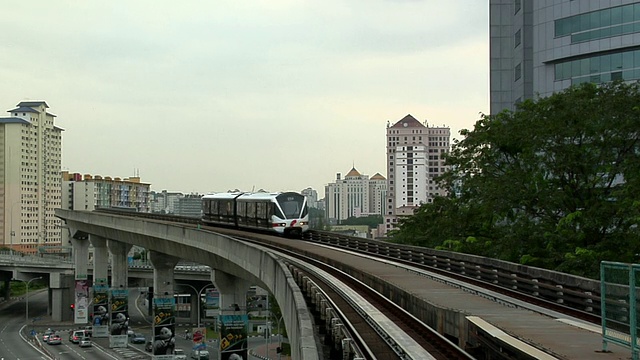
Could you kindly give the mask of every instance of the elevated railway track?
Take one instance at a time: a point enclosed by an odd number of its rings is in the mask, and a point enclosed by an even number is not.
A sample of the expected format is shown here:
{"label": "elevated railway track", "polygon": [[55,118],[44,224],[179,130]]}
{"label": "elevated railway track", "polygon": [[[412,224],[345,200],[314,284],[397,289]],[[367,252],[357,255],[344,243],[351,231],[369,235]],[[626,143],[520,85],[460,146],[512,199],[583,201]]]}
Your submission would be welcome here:
{"label": "elevated railway track", "polygon": [[[407,311],[402,299],[387,295],[385,300],[376,299],[383,292],[357,276],[359,270],[354,263],[344,263],[297,248],[299,241],[231,229],[209,228],[199,224],[198,219],[178,217],[128,213],[124,216],[137,216],[164,221],[179,223],[225,234],[266,247],[289,258],[292,273],[299,277],[300,287],[312,289],[309,295],[310,307],[319,314],[319,330],[325,332],[332,351],[345,351],[355,358],[414,358],[405,354],[405,350],[374,325],[369,325],[368,329],[357,327],[372,320],[366,318],[367,311],[351,306],[354,301],[335,295],[341,292],[340,288],[353,289],[380,313],[385,315],[387,321],[399,326],[403,333],[433,358],[472,358],[468,354],[454,345],[461,340],[442,333],[441,329],[432,330],[424,323],[423,314],[412,314]],[[304,240],[308,242],[370,259],[422,275],[505,305],[547,314],[556,313],[572,317],[596,326],[600,325],[600,282],[555,272],[481,257],[352,237],[317,231],[311,231],[305,234]],[[480,336],[477,340],[487,347],[503,353],[500,358],[537,358],[533,356],[523,355],[517,348],[506,350],[499,345],[492,344],[490,339]],[[538,345],[524,343],[535,351],[545,352]],[[625,304],[616,303],[609,305],[619,307],[622,314],[625,310]],[[318,275],[318,269],[332,277],[327,282],[324,275]],[[303,263],[315,267],[314,272],[304,267]],[[387,344],[385,350],[377,347],[381,344]],[[307,256],[302,260],[293,261],[302,255]],[[339,335],[335,335],[335,328],[340,328]]]}

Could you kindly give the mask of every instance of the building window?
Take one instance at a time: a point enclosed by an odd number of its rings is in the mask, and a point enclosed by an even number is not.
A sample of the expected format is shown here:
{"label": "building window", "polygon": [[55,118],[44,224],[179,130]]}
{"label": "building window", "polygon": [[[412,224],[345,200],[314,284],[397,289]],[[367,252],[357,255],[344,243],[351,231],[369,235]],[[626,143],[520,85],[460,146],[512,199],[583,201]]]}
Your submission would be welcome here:
{"label": "building window", "polygon": [[555,37],[571,36],[571,43],[576,43],[598,39],[607,38],[632,33],[640,32],[640,3],[631,4],[604,9],[572,16],[556,20],[554,24],[555,28]]}
{"label": "building window", "polygon": [[514,3],[514,14],[516,14],[520,11],[521,7],[521,0],[515,0]]}
{"label": "building window", "polygon": [[620,79],[626,81],[636,80],[640,79],[640,50],[632,50],[595,56],[592,57],[567,61],[555,64],[555,80],[558,81],[571,79],[571,85],[585,82],[602,83]]}
{"label": "building window", "polygon": [[519,80],[521,77],[521,63],[517,64],[519,65],[516,65],[514,72],[515,81]]}
{"label": "building window", "polygon": [[514,40],[515,46],[513,47],[518,47],[521,43],[521,31],[520,29],[515,33]]}

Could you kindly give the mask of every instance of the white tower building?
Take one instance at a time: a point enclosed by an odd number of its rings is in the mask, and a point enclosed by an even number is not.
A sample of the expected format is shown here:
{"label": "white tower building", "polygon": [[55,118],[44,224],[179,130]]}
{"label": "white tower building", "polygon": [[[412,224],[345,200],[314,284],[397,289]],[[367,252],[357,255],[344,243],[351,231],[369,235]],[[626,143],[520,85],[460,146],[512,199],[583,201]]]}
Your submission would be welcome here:
{"label": "white tower building", "polygon": [[380,229],[381,234],[385,234],[395,226],[398,216],[412,215],[414,210],[422,204],[432,202],[434,197],[446,195],[446,190],[439,188],[433,179],[445,172],[447,168],[444,164],[444,155],[448,153],[450,148],[450,129],[446,127],[429,127],[421,123],[410,114],[392,125],[387,124],[387,174],[388,190],[386,202],[383,229]]}
{"label": "white tower building", "polygon": [[326,217],[331,223],[336,224],[351,217],[360,217],[374,215],[382,215],[382,200],[386,195],[386,180],[381,174],[376,174],[370,179],[368,175],[361,174],[353,167],[342,180],[340,173],[337,174],[335,183],[329,183],[325,188],[325,209]]}
{"label": "white tower building", "polygon": [[19,103],[16,108],[8,111],[10,116],[0,118],[0,149],[2,162],[0,166],[0,202],[2,225],[1,245],[17,250],[30,253],[61,248],[61,220],[55,217],[54,209],[61,207],[61,155],[62,129],[54,125],[56,116],[46,111],[50,107],[43,101],[25,101]]}

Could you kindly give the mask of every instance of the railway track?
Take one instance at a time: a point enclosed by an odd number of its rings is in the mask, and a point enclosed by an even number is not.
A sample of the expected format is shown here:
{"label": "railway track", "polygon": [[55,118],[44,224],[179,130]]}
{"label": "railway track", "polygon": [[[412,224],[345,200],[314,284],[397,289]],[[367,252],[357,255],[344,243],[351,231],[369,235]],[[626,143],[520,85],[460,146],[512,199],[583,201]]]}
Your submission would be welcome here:
{"label": "railway track", "polygon": [[[518,300],[526,305],[517,304],[513,307],[522,307],[531,310],[538,307],[545,311],[553,311],[600,325],[600,305],[599,282],[564,274],[512,264],[493,259],[483,259],[468,255],[402,245],[367,239],[356,238],[316,231],[310,231],[305,240],[362,254],[368,254],[379,259],[400,264],[407,267],[449,278],[458,283],[468,284],[470,288],[480,288],[500,295],[496,300],[503,301],[506,296]],[[325,263],[314,263],[314,265],[338,279],[349,288],[356,289],[395,323],[400,324],[404,332],[436,358],[450,359],[458,357],[449,353],[446,345],[439,345],[437,340],[428,339],[430,335],[412,320],[405,320],[408,315],[381,300],[374,300],[379,295],[370,295],[371,290],[364,285],[353,282],[338,271],[327,268]],[[362,348],[373,347],[372,353],[378,356],[372,358],[397,358],[402,355],[391,345],[378,349],[379,344],[389,342],[380,334],[376,341],[372,334],[379,331],[373,327],[361,325],[367,321],[355,310],[344,311],[345,322],[353,324],[354,330],[361,334],[365,345],[355,345]],[[342,309],[350,309],[349,301],[336,297],[337,291],[324,282],[322,278],[292,264],[293,268],[322,289],[330,298],[335,299],[335,307]],[[213,231],[224,233],[241,238],[251,238],[263,247],[267,245],[271,236],[227,229],[213,228]],[[185,223],[181,218],[164,216],[161,220]],[[627,311],[625,303],[610,304],[619,308],[621,313]],[[272,251],[284,251],[281,246],[275,245]],[[187,223],[197,224],[197,219],[190,219]],[[619,324],[619,330],[626,331],[624,324]],[[357,336],[353,336],[352,342],[357,343]],[[310,258],[304,262],[313,262]]]}

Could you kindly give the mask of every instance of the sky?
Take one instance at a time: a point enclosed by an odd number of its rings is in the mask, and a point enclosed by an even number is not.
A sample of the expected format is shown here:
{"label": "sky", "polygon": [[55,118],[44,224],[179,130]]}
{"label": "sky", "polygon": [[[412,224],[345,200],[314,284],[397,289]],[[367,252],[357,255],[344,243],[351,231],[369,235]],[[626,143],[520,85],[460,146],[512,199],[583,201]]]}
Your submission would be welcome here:
{"label": "sky", "polygon": [[138,175],[155,190],[205,193],[231,190],[299,191],[311,186],[322,198],[325,186],[354,167],[363,175],[386,174],[386,127],[409,114],[431,126],[451,127],[452,138],[459,138],[460,129],[472,129],[480,114],[489,112],[488,2],[476,0],[235,0],[193,1],[143,0],[129,1],[5,0],[3,8],[10,12],[0,19],[0,103],[7,111],[23,100],[45,100],[56,117],[56,126],[63,128],[62,171],[125,178]]}

